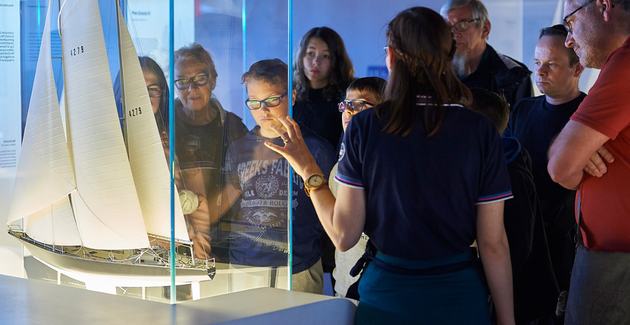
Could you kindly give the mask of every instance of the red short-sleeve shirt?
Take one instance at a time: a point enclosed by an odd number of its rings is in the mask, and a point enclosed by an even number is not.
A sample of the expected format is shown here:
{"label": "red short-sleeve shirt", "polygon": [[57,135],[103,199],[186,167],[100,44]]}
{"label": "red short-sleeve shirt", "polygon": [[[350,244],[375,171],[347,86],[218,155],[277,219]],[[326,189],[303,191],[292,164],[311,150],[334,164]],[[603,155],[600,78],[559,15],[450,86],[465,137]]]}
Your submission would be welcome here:
{"label": "red short-sleeve shirt", "polygon": [[597,80],[571,119],[595,130],[611,138],[605,145],[615,157],[615,161],[608,165],[608,172],[601,178],[593,177],[585,173],[579,191],[581,197],[582,229],[586,246],[591,250],[617,252],[630,252],[630,96],[630,36],[621,47],[611,53],[604,64]]}

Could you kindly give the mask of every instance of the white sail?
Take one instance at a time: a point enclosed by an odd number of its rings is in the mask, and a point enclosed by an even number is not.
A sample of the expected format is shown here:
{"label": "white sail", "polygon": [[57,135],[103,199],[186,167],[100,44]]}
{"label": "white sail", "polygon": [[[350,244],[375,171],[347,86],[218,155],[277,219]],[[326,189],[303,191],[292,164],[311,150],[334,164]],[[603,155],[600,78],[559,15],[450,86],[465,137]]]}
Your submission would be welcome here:
{"label": "white sail", "polygon": [[[130,164],[142,210],[146,228],[148,233],[170,238],[170,175],[166,158],[148,94],[142,69],[140,65],[136,51],[119,7],[117,6],[121,52],[121,83],[126,114],[125,119],[127,142]],[[175,195],[175,238],[189,241],[187,230],[178,195]]]}
{"label": "white sail", "polygon": [[33,214],[29,217],[24,231],[32,238],[36,239],[37,241],[52,245],[63,246],[76,246],[83,245],[75,221],[73,213],[68,196],[66,196],[48,207]]}
{"label": "white sail", "polygon": [[74,166],[77,189],[85,206],[78,204],[75,216],[84,246],[97,249],[118,249],[148,247],[149,243],[120,127],[113,92],[97,0],[69,0],[64,2],[60,15],[60,30],[66,101],[68,142]]}
{"label": "white sail", "polygon": [[75,188],[75,184],[72,167],[70,160],[59,108],[51,58],[50,17],[52,4],[49,3],[33,87],[17,172],[8,222],[14,221],[25,217],[49,206],[62,198]]}

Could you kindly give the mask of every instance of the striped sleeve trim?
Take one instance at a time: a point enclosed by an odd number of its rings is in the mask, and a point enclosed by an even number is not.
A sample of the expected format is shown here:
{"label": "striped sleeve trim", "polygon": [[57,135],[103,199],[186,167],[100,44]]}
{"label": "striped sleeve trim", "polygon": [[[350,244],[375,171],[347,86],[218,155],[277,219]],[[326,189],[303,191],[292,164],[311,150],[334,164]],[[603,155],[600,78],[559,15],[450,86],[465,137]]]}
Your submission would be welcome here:
{"label": "striped sleeve trim", "polygon": [[479,197],[477,201],[477,204],[483,204],[496,202],[506,200],[514,197],[511,191],[507,191],[502,193],[485,196]]}
{"label": "striped sleeve trim", "polygon": [[361,181],[359,180],[354,179],[338,174],[335,177],[335,179],[338,183],[349,186],[354,188],[358,188],[363,189],[363,185]]}

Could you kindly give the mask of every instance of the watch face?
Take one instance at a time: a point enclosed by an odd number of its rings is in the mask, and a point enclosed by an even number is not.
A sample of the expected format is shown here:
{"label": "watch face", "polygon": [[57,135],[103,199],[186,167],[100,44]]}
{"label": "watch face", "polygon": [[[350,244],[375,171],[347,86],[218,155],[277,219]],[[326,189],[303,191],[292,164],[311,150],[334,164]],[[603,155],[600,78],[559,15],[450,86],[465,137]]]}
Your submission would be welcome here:
{"label": "watch face", "polygon": [[316,187],[320,186],[323,182],[324,180],[322,176],[317,174],[315,175],[311,175],[308,180],[308,185],[311,187]]}

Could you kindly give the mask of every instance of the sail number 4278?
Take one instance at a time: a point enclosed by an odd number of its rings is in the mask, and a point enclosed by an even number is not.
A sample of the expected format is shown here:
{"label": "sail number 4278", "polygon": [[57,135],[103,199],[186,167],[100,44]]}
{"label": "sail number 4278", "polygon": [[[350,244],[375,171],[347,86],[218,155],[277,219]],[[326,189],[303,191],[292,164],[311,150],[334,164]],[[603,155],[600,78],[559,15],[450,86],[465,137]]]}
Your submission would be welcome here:
{"label": "sail number 4278", "polygon": [[133,108],[128,111],[129,112],[129,116],[131,117],[142,114],[142,110],[141,107],[135,107],[137,108]]}

